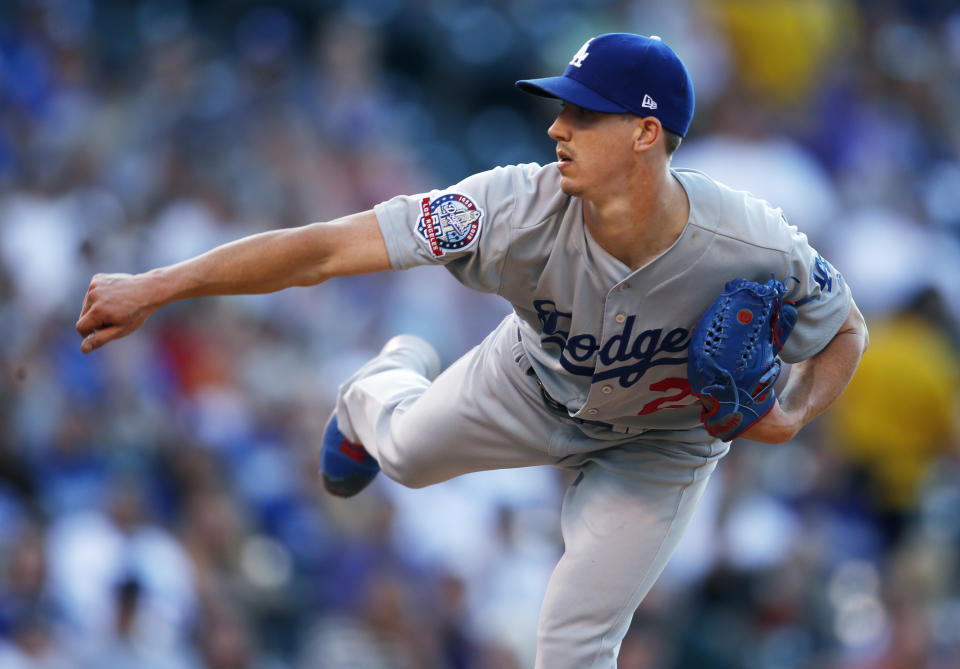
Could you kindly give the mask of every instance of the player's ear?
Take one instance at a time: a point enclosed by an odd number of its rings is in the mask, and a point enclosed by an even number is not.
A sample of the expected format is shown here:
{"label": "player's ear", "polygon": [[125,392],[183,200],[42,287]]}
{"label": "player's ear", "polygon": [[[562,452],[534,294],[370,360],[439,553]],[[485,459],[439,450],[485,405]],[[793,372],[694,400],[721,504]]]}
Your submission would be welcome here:
{"label": "player's ear", "polygon": [[663,130],[659,120],[651,116],[649,117],[637,118],[633,135],[633,147],[636,152],[642,152],[651,149],[658,141],[663,134]]}

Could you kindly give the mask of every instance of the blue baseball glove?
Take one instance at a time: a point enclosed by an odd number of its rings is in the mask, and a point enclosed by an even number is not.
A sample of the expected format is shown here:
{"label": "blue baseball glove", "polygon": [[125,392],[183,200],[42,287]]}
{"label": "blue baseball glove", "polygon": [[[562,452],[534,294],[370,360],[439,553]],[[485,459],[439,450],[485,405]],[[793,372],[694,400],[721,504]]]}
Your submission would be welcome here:
{"label": "blue baseball glove", "polygon": [[688,353],[688,377],[692,390],[703,402],[701,420],[710,434],[727,442],[738,436],[768,413],[776,400],[773,386],[781,371],[781,362],[778,356],[797,321],[798,313],[794,305],[783,302],[786,289],[782,282],[773,278],[762,284],[740,278],[728,282],[723,292],[704,313],[694,329]]}

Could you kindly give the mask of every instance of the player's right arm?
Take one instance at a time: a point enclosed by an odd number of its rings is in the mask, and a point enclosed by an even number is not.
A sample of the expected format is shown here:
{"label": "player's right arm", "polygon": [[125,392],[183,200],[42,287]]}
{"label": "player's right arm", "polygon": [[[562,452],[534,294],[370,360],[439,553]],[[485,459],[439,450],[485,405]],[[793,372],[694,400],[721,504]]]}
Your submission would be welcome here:
{"label": "player's right arm", "polygon": [[391,267],[384,239],[373,211],[366,211],[329,222],[256,234],[228,243],[188,260],[140,274],[97,274],[91,279],[76,326],[83,339],[80,350],[88,353],[113,340],[127,335],[139,328],[155,310],[177,300],[206,296],[269,293],[290,287],[316,285],[332,277],[377,272]]}

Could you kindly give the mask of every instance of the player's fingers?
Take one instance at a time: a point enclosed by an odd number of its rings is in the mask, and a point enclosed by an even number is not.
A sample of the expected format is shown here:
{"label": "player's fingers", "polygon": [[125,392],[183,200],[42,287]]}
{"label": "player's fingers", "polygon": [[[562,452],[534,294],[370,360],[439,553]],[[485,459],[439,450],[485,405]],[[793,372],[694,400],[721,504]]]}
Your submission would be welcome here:
{"label": "player's fingers", "polygon": [[81,344],[81,351],[84,353],[89,353],[101,347],[105,344],[113,340],[122,336],[123,332],[119,326],[109,326],[109,327],[94,330],[85,336]]}
{"label": "player's fingers", "polygon": [[101,325],[100,320],[95,314],[95,308],[97,301],[97,292],[95,283],[97,277],[95,276],[92,280],[85,295],[79,316],[75,326],[76,330],[80,335],[85,336]]}
{"label": "player's fingers", "polygon": [[82,304],[80,315],[82,316],[88,312],[95,302],[99,284],[102,274],[94,274],[90,281]]}
{"label": "player's fingers", "polygon": [[86,337],[105,324],[103,319],[98,310],[92,309],[88,309],[78,320],[75,327],[78,333],[82,336]]}
{"label": "player's fingers", "polygon": [[82,315],[77,321],[75,325],[75,329],[81,336],[85,336],[89,334],[92,329],[88,323],[88,319]]}
{"label": "player's fingers", "polygon": [[93,302],[92,286],[88,286],[88,288],[84,296],[83,302],[81,307],[80,316],[83,316],[90,308]]}

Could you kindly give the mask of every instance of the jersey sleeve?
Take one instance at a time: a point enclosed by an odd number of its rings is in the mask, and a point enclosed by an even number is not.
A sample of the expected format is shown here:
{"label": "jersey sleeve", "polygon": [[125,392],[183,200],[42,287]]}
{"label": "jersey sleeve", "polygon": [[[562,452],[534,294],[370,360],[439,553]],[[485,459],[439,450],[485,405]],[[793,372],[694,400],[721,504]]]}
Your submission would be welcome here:
{"label": "jersey sleeve", "polygon": [[473,175],[448,188],[419,194],[398,196],[375,206],[374,210],[394,269],[406,269],[420,265],[444,265],[456,278],[469,287],[486,292],[498,292],[502,279],[504,262],[508,253],[518,210],[517,197],[519,183],[531,179],[540,166],[532,164],[497,168]]}
{"label": "jersey sleeve", "polygon": [[808,243],[807,237],[793,226],[788,226],[791,235],[790,268],[785,283],[788,289],[786,300],[797,307],[799,314],[798,322],[784,347],[781,356],[786,362],[793,363],[808,359],[824,348],[837,332],[848,316],[852,301],[850,289],[842,275]]}

